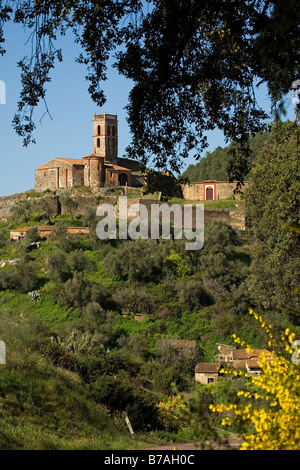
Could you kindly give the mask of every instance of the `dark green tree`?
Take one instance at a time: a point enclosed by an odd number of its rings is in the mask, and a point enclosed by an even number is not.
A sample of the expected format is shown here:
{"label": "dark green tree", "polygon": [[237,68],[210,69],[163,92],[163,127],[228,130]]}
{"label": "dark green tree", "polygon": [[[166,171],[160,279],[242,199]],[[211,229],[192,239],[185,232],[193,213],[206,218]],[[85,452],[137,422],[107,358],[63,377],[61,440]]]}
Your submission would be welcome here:
{"label": "dark green tree", "polygon": [[158,243],[156,240],[148,240],[138,239],[126,241],[117,251],[110,250],[105,257],[103,261],[103,268],[109,273],[121,279],[127,279],[131,281],[147,281],[155,279],[159,275],[161,274],[163,257],[162,252]]}
{"label": "dark green tree", "polygon": [[26,235],[26,240],[27,244],[40,241],[41,238],[40,237],[39,232],[37,227],[31,227],[33,228],[29,229]]}
{"label": "dark green tree", "polygon": [[12,218],[15,220],[19,220],[23,219],[24,221],[28,222],[33,211],[33,205],[31,201],[27,199],[16,202],[17,203],[12,206],[11,211]]}
{"label": "dark green tree", "polygon": [[24,138],[25,146],[31,141],[34,128],[33,109],[46,97],[45,86],[51,80],[50,73],[57,61],[62,61],[62,51],[56,47],[56,39],[70,29],[83,50],[77,61],[86,65],[88,70],[87,78],[89,93],[98,106],[103,106],[105,98],[101,84],[107,77],[107,64],[113,55],[119,72],[134,82],[127,109],[129,126],[133,137],[127,154],[149,165],[150,160],[159,169],[180,170],[182,160],[193,152],[197,159],[206,145],[206,131],[220,128],[227,139],[239,142],[242,152],[235,154],[231,177],[241,180],[248,169],[248,136],[263,129],[267,115],[257,104],[255,83],[265,83],[274,108],[281,109],[283,96],[290,91],[292,83],[299,75],[299,36],[300,10],[296,0],[217,0],[210,2],[199,0],[117,0],[36,1],[18,0],[12,2],[7,0],[0,3],[0,54],[5,52],[3,47],[5,23],[12,21],[28,28],[31,41],[30,54],[19,62],[22,88],[14,123],[17,133]]}
{"label": "dark green tree", "polygon": [[177,290],[177,294],[181,305],[183,309],[186,309],[191,311],[198,310],[202,307],[213,303],[213,299],[206,291],[203,286],[203,282],[198,280],[192,279],[186,279],[178,282],[176,286]]}
{"label": "dark green tree", "polygon": [[61,282],[65,282],[71,275],[71,269],[67,261],[67,257],[66,257],[65,253],[57,249],[57,250],[53,251],[49,253],[47,262],[48,272],[50,279],[56,281]]}
{"label": "dark green tree", "polygon": [[16,290],[22,293],[27,293],[37,288],[39,284],[38,273],[38,267],[36,262],[32,261],[29,257],[25,256],[15,266],[5,269],[0,272],[0,289],[5,290],[7,289]]}
{"label": "dark green tree", "polygon": [[3,228],[1,229],[0,230],[0,248],[2,248],[9,243],[9,231]]}
{"label": "dark green tree", "polygon": [[250,229],[251,252],[252,260],[249,284],[252,300],[256,305],[266,308],[278,308],[282,305],[299,306],[299,296],[292,294],[292,290],[299,287],[300,281],[300,235],[299,231],[300,217],[300,168],[299,125],[296,121],[292,122],[288,121],[284,123],[278,122],[273,124],[271,133],[275,142],[270,146],[265,147],[260,151],[252,173],[251,185],[245,194],[247,223]]}
{"label": "dark green tree", "polygon": [[78,208],[78,199],[77,201],[74,197],[73,199],[68,192],[63,192],[65,193],[60,194],[59,199],[60,203],[65,211],[66,211],[72,215],[74,215],[74,211]]}
{"label": "dark green tree", "polygon": [[[236,158],[236,162],[241,161],[242,156],[239,153],[239,147],[236,143],[232,143],[224,148],[218,147],[212,152],[207,152],[205,156],[198,163],[190,165],[185,171],[182,176],[192,182],[196,181],[215,180],[221,181],[230,179],[230,172],[231,164],[233,164],[232,156],[237,152],[238,158]],[[268,144],[272,137],[269,131],[256,133],[254,136],[249,136],[249,146],[251,154],[247,163],[249,172],[245,172],[245,178],[249,180],[251,173],[251,168],[257,157],[257,154],[261,147]]]}
{"label": "dark green tree", "polygon": [[90,260],[88,256],[81,250],[76,249],[70,253],[69,259],[69,263],[72,270],[78,272],[90,272],[93,268],[93,264]]}
{"label": "dark green tree", "polygon": [[55,215],[56,211],[54,200],[48,197],[44,197],[37,199],[34,204],[34,205],[35,210],[42,216],[40,217],[44,218],[51,226],[52,224],[51,218]]}

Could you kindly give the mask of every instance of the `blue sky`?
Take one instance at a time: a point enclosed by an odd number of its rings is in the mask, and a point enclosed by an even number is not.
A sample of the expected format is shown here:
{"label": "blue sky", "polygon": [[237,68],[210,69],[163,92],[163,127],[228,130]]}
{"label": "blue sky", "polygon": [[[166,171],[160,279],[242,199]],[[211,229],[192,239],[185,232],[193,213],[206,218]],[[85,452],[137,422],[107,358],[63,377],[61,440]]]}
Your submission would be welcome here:
{"label": "blue sky", "polygon": [[[80,48],[73,41],[73,37],[69,35],[59,40],[59,45],[63,50],[63,62],[57,64],[51,74],[52,80],[47,86],[47,102],[52,118],[47,115],[39,122],[45,111],[43,103],[35,111],[34,118],[37,126],[34,135],[37,142],[24,149],[22,139],[17,136],[12,126],[12,120],[17,108],[20,90],[20,70],[17,66],[17,62],[30,52],[30,44],[25,44],[29,35],[18,25],[8,25],[5,30],[6,36],[5,48],[7,52],[0,60],[0,79],[6,83],[6,105],[0,104],[0,149],[1,161],[0,184],[0,196],[5,196],[29,190],[34,188],[34,172],[35,168],[55,157],[79,158],[92,152],[92,124],[93,114],[106,112],[112,114],[118,113],[119,127],[119,157],[123,156],[126,148],[130,141],[130,135],[124,108],[127,104],[128,94],[132,85],[130,81],[120,76],[115,69],[108,69],[108,79],[103,85],[108,102],[101,108],[97,108],[89,96],[85,79],[86,71],[85,66],[74,63]],[[209,151],[214,150],[218,146],[226,146],[221,131],[213,131],[208,135]],[[270,107],[263,87],[259,94],[259,102],[268,112]],[[291,100],[287,98],[287,119],[295,119],[294,108]],[[191,159],[186,161],[186,165],[196,162]]]}

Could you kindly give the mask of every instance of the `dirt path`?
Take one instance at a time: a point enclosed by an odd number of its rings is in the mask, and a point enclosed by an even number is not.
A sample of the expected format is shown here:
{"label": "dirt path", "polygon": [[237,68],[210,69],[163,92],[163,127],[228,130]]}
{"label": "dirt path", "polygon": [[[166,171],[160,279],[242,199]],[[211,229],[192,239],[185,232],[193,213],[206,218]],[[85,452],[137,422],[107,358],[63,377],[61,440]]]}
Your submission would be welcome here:
{"label": "dirt path", "polygon": [[[204,444],[200,442],[191,442],[189,443],[177,443],[166,445],[160,445],[156,447],[152,447],[144,450],[175,450],[173,449],[180,450],[204,450],[200,447]],[[238,450],[241,445],[241,441],[240,441],[235,438],[231,438],[227,439],[228,444],[227,446],[210,443],[212,449],[215,450]]]}

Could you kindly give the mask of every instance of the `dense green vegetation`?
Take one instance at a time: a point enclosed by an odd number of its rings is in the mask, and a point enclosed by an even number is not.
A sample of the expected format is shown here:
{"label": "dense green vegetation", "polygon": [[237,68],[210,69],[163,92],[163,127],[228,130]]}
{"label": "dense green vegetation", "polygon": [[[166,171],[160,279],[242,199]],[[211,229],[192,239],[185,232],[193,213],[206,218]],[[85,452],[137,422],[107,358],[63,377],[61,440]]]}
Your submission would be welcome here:
{"label": "dense green vegetation", "polygon": [[250,232],[250,237],[256,242],[253,250],[250,284],[251,284],[256,303],[262,308],[292,308],[300,310],[299,297],[292,294],[293,290],[299,288],[300,280],[300,270],[299,266],[300,254],[300,236],[299,232],[300,220],[300,169],[299,146],[299,122],[288,122],[273,124],[270,133],[272,140],[269,145],[262,148],[252,169],[251,184],[250,188],[246,195],[246,215]]}
{"label": "dense green vegetation", "polygon": [[[142,240],[119,242],[98,240],[92,231],[90,237],[66,236],[63,222],[57,222],[56,235],[48,240],[39,240],[40,248],[30,251],[31,243],[39,238],[34,228],[24,242],[11,244],[2,227],[1,259],[20,259],[14,266],[6,265],[0,270],[0,336],[7,344],[7,365],[0,367],[2,426],[0,436],[0,448],[110,448],[146,445],[147,441],[169,438],[169,426],[164,425],[156,405],[174,392],[174,386],[180,393],[192,393],[194,389],[194,365],[200,360],[214,360],[216,341],[231,341],[229,337],[231,325],[227,318],[236,315],[232,293],[237,300],[248,269],[248,256],[241,256],[241,243],[236,233],[229,226],[216,222],[207,227],[209,242],[201,253],[186,252],[182,242]],[[188,358],[181,352],[163,349],[161,341],[165,338],[197,340],[197,353]],[[129,443],[129,435],[121,416],[123,410],[128,412],[132,424],[139,437]],[[32,300],[28,293],[34,290],[41,294],[40,300]],[[140,314],[147,316],[141,323],[133,316]],[[228,322],[225,330],[221,322]],[[226,303],[231,312],[225,310]]]}
{"label": "dense green vegetation", "polygon": [[[35,212],[15,210],[10,221],[1,223],[0,240],[0,261],[16,259],[15,264],[1,263],[0,274],[0,337],[7,345],[7,364],[0,366],[0,449],[123,449],[143,447],[155,442],[186,439],[217,440],[221,419],[210,411],[209,404],[234,402],[237,398],[235,392],[246,387],[244,379],[233,382],[227,378],[210,386],[195,385],[194,370],[196,362],[213,362],[217,352],[216,343],[234,344],[232,334],[236,333],[255,348],[268,348],[268,339],[265,332],[248,314],[248,307],[256,308],[273,327],[273,333],[279,335],[287,326],[300,336],[297,289],[299,285],[299,193],[298,129],[296,122],[273,125],[270,135],[277,143],[261,149],[252,172],[251,186],[245,197],[249,229],[240,233],[220,220],[206,224],[204,249],[186,252],[184,240],[98,240],[95,229],[98,219],[90,208],[80,217],[69,214],[52,218],[46,202],[35,206]],[[32,228],[23,242],[10,243],[8,229],[28,223],[45,223],[49,218],[54,227],[52,235],[46,240],[40,240],[37,230]],[[196,340],[197,349],[190,354],[165,344],[165,339]],[[90,235],[84,236],[67,234],[66,227],[70,224],[90,226]],[[136,434],[131,438],[122,416],[126,410]],[[37,241],[41,244],[35,250],[31,244]],[[180,409],[184,411],[179,421],[176,417]],[[76,205],[66,199],[71,210]]]}
{"label": "dense green vegetation", "polygon": [[[223,148],[219,146],[213,152],[206,152],[205,156],[197,163],[189,165],[187,169],[184,172],[182,176],[192,182],[210,180],[227,181],[230,175],[231,165],[235,159],[238,161],[240,156],[239,146],[235,143],[231,143],[231,144]],[[269,131],[264,131],[266,132],[258,133],[249,137],[249,147],[251,152],[249,162],[250,163],[249,170],[257,158],[258,151],[265,145],[268,146],[272,141],[272,137]],[[249,179],[250,175],[250,171],[243,176],[245,180]]]}

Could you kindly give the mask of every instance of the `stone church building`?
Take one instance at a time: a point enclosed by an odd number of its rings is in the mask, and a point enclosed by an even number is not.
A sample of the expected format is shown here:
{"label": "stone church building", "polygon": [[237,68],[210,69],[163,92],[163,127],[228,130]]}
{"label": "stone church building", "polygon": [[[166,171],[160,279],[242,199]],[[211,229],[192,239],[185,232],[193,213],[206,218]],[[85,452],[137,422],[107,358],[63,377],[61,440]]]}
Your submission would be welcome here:
{"label": "stone church building", "polygon": [[80,186],[85,186],[96,189],[103,187],[132,185],[132,170],[134,170],[137,163],[127,159],[118,158],[118,124],[117,115],[106,114],[94,115],[93,122],[93,153],[80,159],[60,158],[55,158],[35,169],[35,191],[42,192],[48,189],[52,190],[72,188]]}

